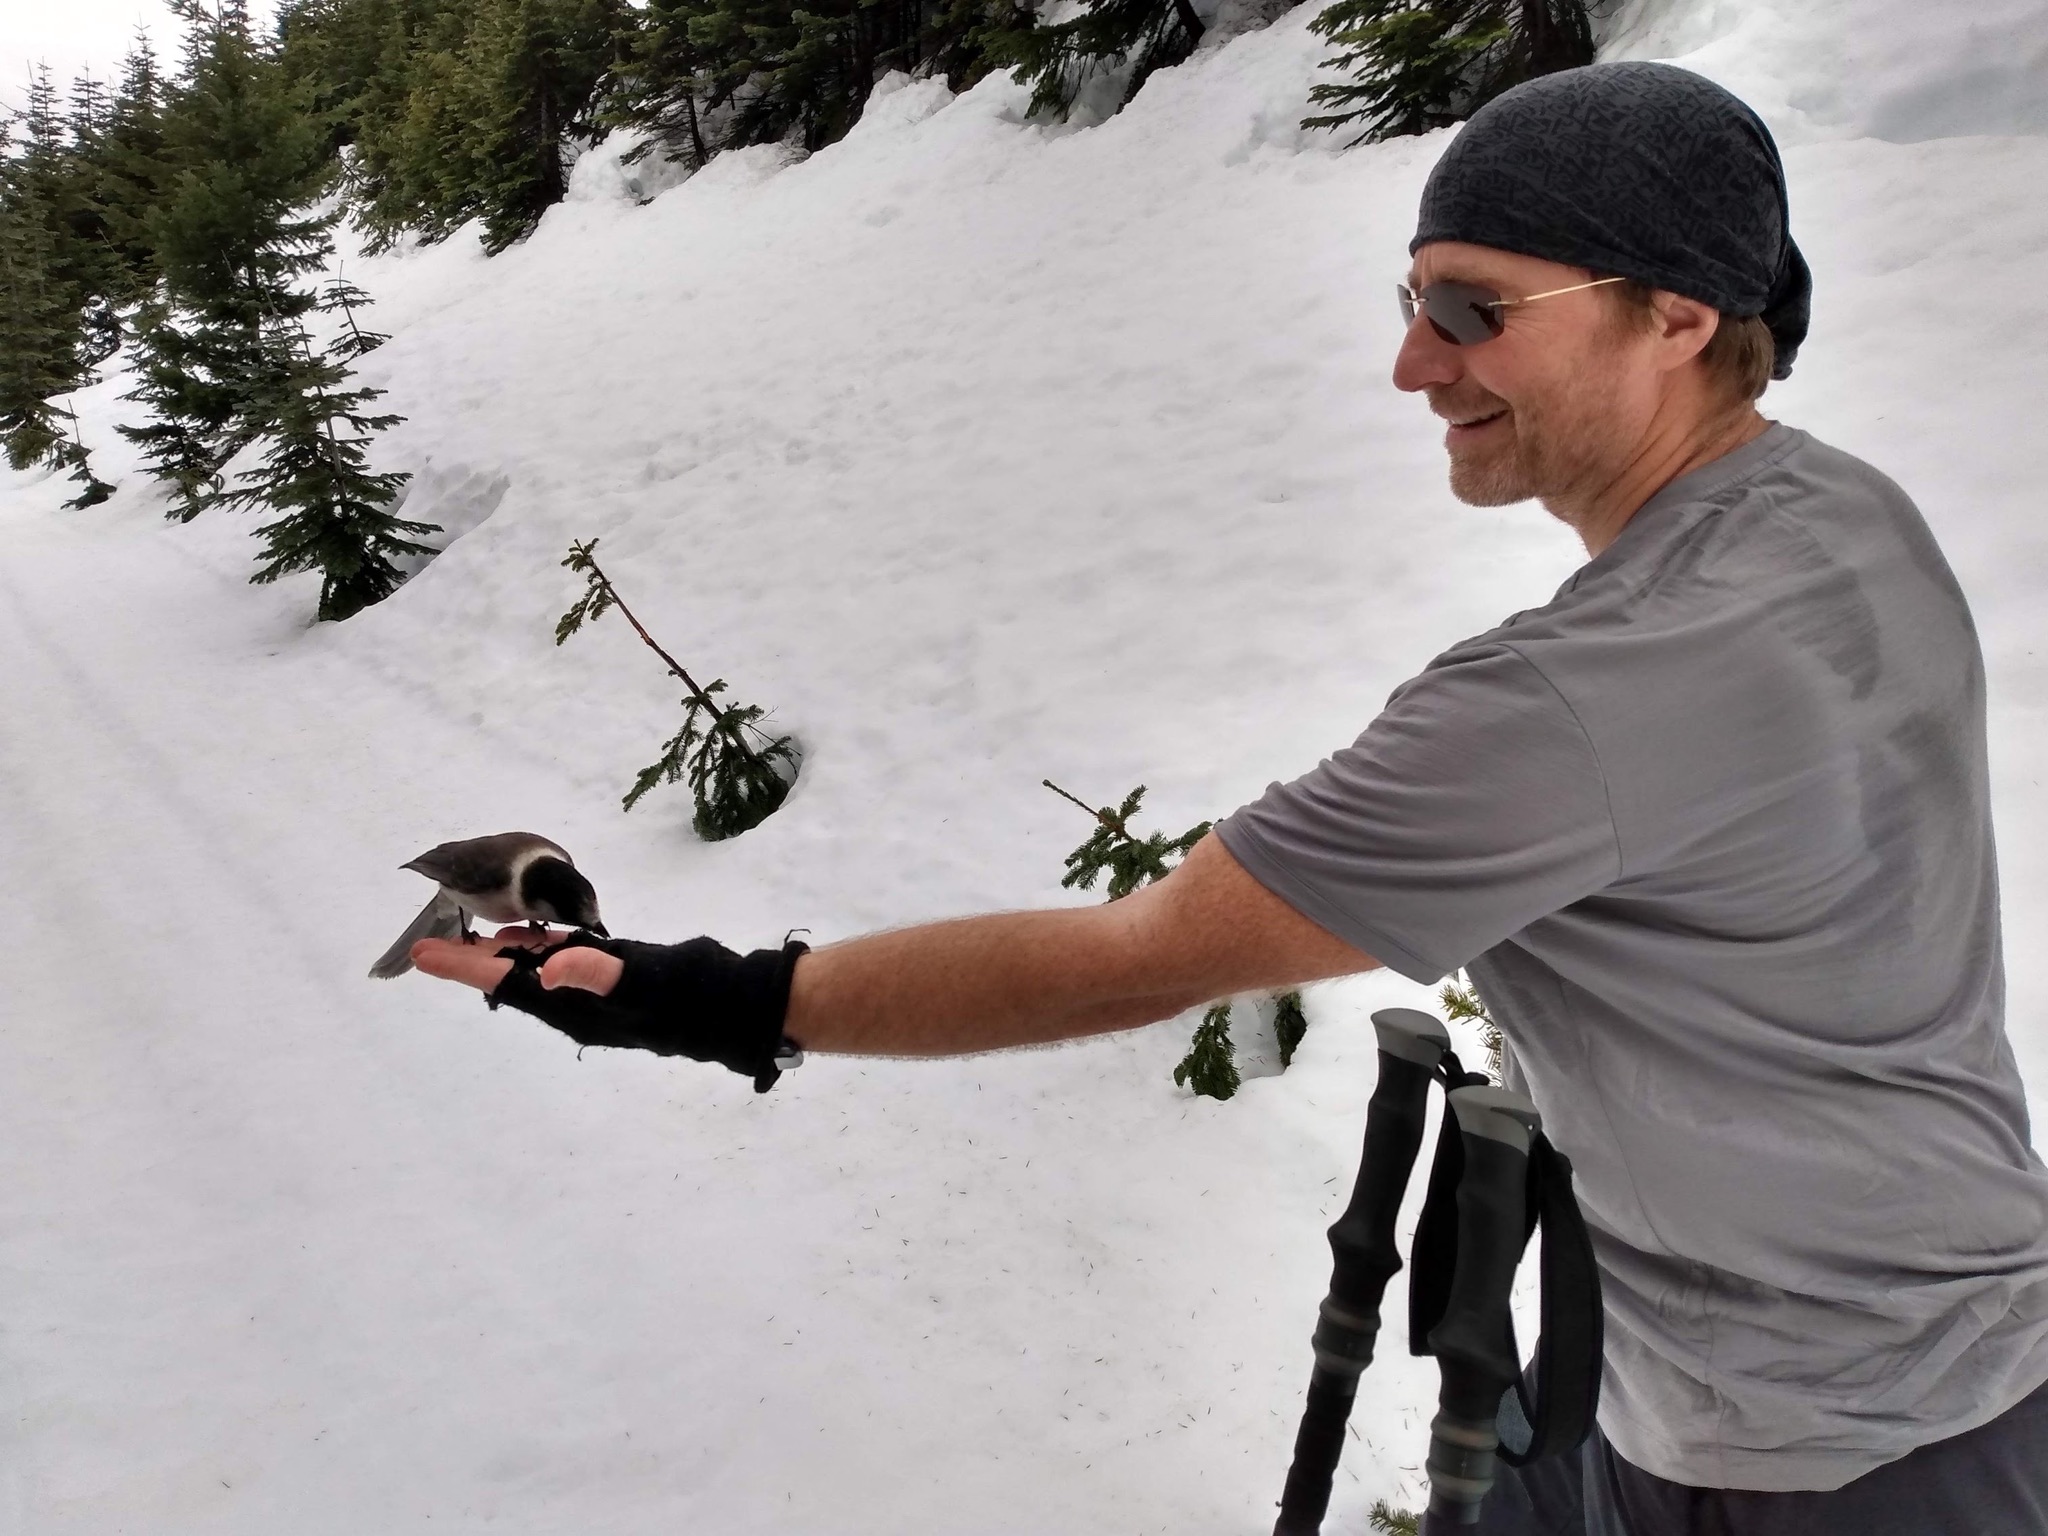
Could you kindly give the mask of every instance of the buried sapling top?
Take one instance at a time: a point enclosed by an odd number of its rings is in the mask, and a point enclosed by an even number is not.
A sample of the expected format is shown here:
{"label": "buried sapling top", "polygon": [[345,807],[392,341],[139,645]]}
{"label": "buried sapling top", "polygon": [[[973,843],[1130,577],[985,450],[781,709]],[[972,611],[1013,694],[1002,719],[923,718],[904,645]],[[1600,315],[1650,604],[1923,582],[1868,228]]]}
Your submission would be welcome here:
{"label": "buried sapling top", "polygon": [[557,646],[614,606],[686,689],[684,726],[666,742],[658,760],[641,771],[621,802],[627,811],[656,784],[688,780],[695,804],[694,829],[707,841],[721,840],[751,830],[781,806],[798,771],[799,756],[789,735],[770,737],[755,724],[766,713],[760,706],[718,703],[715,696],[727,688],[722,678],[700,686],[682,664],[657,643],[625,603],[594,558],[597,539],[573,544],[561,565],[586,577],[586,590],[558,621],[554,637]]}

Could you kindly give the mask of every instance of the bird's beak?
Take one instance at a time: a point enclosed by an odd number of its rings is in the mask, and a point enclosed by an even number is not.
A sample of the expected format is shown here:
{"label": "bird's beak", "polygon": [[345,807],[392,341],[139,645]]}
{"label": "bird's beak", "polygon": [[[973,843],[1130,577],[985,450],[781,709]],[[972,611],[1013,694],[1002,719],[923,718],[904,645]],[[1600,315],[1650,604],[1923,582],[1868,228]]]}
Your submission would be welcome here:
{"label": "bird's beak", "polygon": [[607,940],[611,936],[601,922],[594,921],[587,925],[587,931]]}

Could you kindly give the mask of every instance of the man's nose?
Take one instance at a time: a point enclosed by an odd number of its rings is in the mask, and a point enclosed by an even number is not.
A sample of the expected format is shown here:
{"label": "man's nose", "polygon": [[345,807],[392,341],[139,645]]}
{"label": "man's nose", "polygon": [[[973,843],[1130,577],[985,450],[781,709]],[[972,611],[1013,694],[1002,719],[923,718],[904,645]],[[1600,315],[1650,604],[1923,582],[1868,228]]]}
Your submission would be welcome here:
{"label": "man's nose", "polygon": [[1440,337],[1424,315],[1418,313],[1409,325],[1395,360],[1392,378],[1396,387],[1405,392],[1417,392],[1430,387],[1454,384],[1463,378],[1464,368],[1460,348]]}

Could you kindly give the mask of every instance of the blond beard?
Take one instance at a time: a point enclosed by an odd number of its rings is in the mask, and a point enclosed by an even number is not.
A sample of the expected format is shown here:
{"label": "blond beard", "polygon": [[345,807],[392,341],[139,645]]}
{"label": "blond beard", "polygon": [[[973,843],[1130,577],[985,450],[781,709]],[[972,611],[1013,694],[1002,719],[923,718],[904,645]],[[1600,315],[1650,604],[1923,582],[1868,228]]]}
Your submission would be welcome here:
{"label": "blond beard", "polygon": [[1514,405],[1482,389],[1472,399],[1460,398],[1457,386],[1429,393],[1430,406],[1441,416],[1470,419],[1493,409],[1509,409],[1505,439],[1450,456],[1449,487],[1459,500],[1473,506],[1503,506],[1535,498],[1550,504],[1570,497],[1574,491],[1600,478],[1622,449],[1621,413],[1616,409],[1616,381],[1597,348],[1590,351],[1555,390]]}

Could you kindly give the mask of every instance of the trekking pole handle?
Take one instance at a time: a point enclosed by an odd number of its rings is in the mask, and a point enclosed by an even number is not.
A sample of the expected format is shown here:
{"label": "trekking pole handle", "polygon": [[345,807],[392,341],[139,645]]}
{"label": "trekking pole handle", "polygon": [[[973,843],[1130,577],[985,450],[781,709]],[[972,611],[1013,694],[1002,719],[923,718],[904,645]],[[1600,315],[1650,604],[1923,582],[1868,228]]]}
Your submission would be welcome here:
{"label": "trekking pole handle", "polygon": [[1520,1377],[1508,1299],[1527,1234],[1527,1172],[1530,1147],[1542,1121],[1533,1104],[1523,1096],[1491,1085],[1456,1089],[1448,1096],[1463,1142],[1464,1170],[1457,1189],[1457,1260],[1444,1315],[1427,1340],[1441,1368],[1441,1393],[1427,1463],[1431,1494],[1423,1536],[1448,1536],[1476,1524],[1481,1503],[1493,1484],[1498,1444],[1497,1417],[1502,1396]]}
{"label": "trekking pole handle", "polygon": [[1429,1088],[1440,1063],[1451,1047],[1448,1033],[1440,1020],[1414,1009],[1387,1009],[1372,1015],[1379,1046],[1379,1077],[1368,1110],[1363,1150],[1350,1202],[1328,1232],[1333,1255],[1333,1277],[1313,1337],[1315,1363],[1274,1536],[1318,1536],[1359,1378],[1373,1357],[1385,1284],[1402,1265],[1394,1226],[1425,1129]]}

